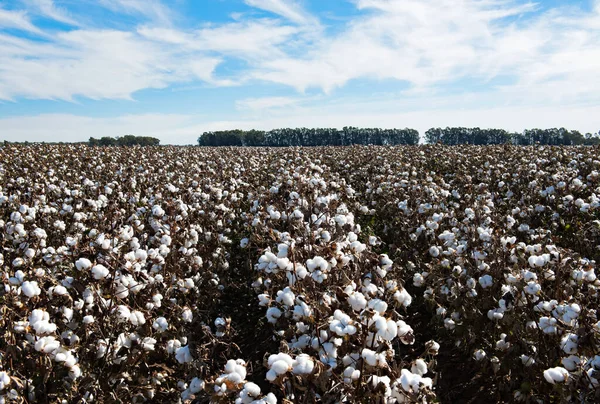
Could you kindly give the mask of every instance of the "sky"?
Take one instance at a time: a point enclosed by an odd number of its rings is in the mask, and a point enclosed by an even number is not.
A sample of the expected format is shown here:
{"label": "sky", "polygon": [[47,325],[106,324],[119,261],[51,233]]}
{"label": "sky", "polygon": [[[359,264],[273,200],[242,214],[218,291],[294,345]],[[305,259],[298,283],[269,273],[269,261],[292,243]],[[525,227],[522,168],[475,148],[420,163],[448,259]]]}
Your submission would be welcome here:
{"label": "sky", "polygon": [[461,126],[510,129],[563,127],[596,133],[600,130],[600,0],[304,0],[0,0],[0,141],[84,141],[91,137],[134,135],[158,137],[163,144],[193,144],[202,132],[223,129],[270,129],[282,127],[344,127],[416,128],[422,135],[430,127]]}

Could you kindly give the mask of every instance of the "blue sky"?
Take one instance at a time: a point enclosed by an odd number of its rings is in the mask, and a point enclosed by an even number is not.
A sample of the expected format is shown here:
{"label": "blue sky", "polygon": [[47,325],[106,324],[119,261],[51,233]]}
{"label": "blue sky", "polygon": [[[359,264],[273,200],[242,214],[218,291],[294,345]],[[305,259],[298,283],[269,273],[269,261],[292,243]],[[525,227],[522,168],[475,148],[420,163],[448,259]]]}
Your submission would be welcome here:
{"label": "blue sky", "polygon": [[0,0],[0,140],[76,141],[94,137],[133,134],[159,137],[163,143],[192,144],[203,131],[232,128],[321,127],[364,126],[417,128],[421,133],[433,126],[465,126],[498,127],[519,131],[525,128],[562,126],[587,132],[600,131],[600,0],[565,1],[475,0]]}

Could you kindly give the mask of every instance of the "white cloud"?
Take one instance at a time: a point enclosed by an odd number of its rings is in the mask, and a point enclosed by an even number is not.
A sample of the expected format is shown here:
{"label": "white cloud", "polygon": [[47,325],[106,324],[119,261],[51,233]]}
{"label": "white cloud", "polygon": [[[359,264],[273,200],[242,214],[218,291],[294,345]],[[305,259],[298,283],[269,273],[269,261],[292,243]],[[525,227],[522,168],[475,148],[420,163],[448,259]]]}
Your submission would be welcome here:
{"label": "white cloud", "polygon": [[33,11],[38,13],[46,17],[62,23],[67,24],[73,26],[79,26],[80,24],[71,17],[66,10],[56,6],[55,2],[52,0],[25,0],[25,2]]}
{"label": "white cloud", "polygon": [[39,34],[41,34],[41,30],[33,25],[28,17],[26,12],[19,10],[7,10],[0,7],[0,30],[7,28],[12,28],[24,31],[27,31]]}
{"label": "white cloud", "polygon": [[160,25],[170,25],[172,21],[173,15],[171,9],[162,4],[159,0],[100,0],[99,4],[115,12],[122,12],[134,15],[142,16]]}
{"label": "white cloud", "polygon": [[297,24],[316,24],[316,19],[300,7],[297,1],[293,0],[245,0],[245,3],[250,6],[264,10],[281,16]]}
{"label": "white cloud", "polygon": [[261,98],[248,98],[236,101],[236,109],[242,110],[259,111],[276,108],[288,107],[292,105],[296,104],[301,101],[297,98],[287,97],[263,97]]}

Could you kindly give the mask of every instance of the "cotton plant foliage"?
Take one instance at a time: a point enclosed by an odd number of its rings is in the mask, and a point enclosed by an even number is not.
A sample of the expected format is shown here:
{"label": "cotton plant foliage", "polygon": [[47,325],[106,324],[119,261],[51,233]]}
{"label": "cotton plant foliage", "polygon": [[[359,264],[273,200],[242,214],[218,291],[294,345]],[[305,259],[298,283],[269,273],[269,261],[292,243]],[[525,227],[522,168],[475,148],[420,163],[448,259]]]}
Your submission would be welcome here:
{"label": "cotton plant foliage", "polygon": [[94,148],[77,145],[36,145],[0,147],[0,273],[0,402],[201,402],[226,403],[345,402],[423,403],[452,401],[455,386],[505,402],[593,402],[600,399],[600,324],[597,265],[600,254],[600,153],[593,147],[433,146],[282,148],[226,148],[166,147]]}

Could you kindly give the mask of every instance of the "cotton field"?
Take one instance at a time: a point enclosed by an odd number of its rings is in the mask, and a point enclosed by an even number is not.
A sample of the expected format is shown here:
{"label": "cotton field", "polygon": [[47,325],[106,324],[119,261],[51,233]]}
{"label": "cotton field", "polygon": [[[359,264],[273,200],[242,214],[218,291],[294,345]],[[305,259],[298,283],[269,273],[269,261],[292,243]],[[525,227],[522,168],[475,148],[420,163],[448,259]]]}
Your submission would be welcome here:
{"label": "cotton field", "polygon": [[2,284],[0,302],[0,403],[27,402],[338,403],[528,402],[533,403],[600,401],[600,322],[597,265],[600,255],[600,149],[591,147],[507,146],[437,146],[278,148],[200,148],[196,147],[100,148],[39,145],[0,148],[0,257]]}

